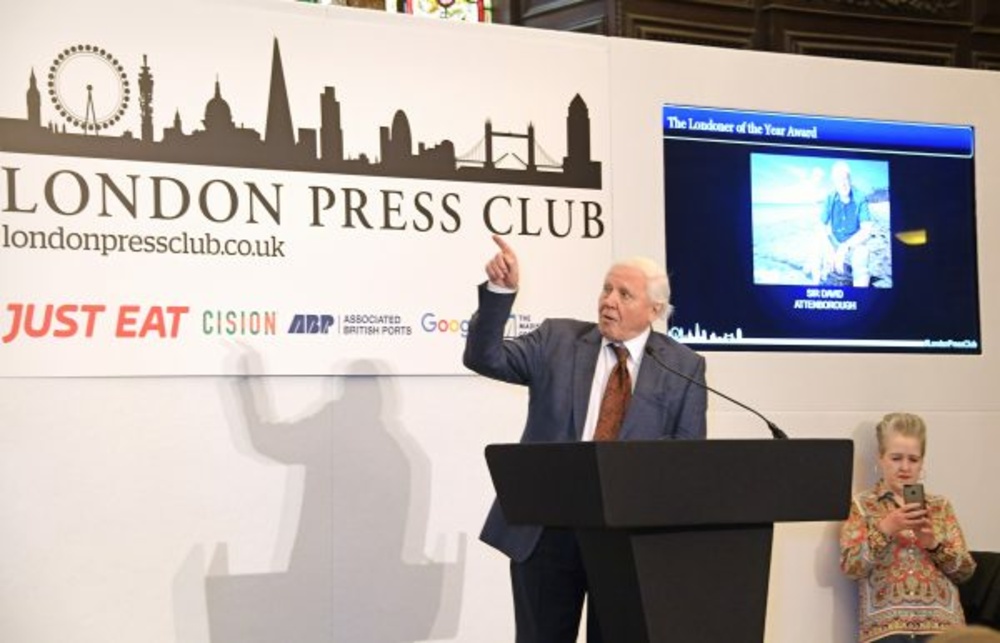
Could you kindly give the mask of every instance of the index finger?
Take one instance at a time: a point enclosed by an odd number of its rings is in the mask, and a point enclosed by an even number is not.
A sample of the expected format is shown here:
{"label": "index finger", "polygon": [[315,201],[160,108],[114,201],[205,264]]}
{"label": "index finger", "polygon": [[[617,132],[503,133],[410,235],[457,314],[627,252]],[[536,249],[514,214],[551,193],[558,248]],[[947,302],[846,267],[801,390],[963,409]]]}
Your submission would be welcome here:
{"label": "index finger", "polygon": [[507,254],[514,254],[513,251],[500,235],[496,234],[492,234],[492,238],[497,245],[500,249],[502,253]]}

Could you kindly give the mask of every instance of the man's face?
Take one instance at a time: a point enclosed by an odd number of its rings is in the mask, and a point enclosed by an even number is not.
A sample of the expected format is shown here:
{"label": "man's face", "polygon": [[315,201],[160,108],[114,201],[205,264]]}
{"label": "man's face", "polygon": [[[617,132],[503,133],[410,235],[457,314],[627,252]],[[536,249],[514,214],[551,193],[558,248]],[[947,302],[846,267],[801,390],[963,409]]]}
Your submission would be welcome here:
{"label": "man's face", "polygon": [[641,269],[625,266],[615,266],[607,273],[599,300],[598,327],[603,336],[612,341],[625,341],[636,337],[648,328],[657,317],[658,309],[648,296],[647,280]]}
{"label": "man's face", "polygon": [[841,199],[845,202],[849,200],[851,189],[850,173],[845,167],[833,172],[833,184]]}
{"label": "man's face", "polygon": [[889,488],[901,496],[903,485],[919,482],[924,459],[919,438],[902,435],[892,430],[886,438],[885,453],[880,456],[879,463],[883,479]]}

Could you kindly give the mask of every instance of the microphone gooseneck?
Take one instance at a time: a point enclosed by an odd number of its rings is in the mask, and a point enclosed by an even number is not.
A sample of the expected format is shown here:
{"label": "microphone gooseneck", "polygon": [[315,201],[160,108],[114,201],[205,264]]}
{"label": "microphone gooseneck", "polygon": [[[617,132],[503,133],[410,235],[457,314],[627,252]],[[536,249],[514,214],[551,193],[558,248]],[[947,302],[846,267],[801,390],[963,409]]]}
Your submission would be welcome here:
{"label": "microphone gooseneck", "polygon": [[736,405],[752,413],[764,421],[770,431],[775,439],[787,439],[788,437],[786,433],[762,414],[751,407],[669,366],[658,357],[650,346],[645,347],[644,353],[665,370],[723,398]]}

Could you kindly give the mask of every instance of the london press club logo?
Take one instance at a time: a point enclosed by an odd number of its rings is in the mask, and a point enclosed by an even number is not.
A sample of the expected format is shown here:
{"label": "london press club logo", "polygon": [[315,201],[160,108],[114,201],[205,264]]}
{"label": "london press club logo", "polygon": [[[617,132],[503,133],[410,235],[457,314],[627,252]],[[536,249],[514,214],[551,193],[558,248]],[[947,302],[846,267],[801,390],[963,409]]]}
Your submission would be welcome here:
{"label": "london press club logo", "polygon": [[[344,174],[600,189],[602,163],[591,158],[591,128],[589,108],[580,94],[568,98],[565,133],[538,132],[531,122],[509,132],[493,126],[492,120],[484,119],[480,137],[468,140],[419,141],[415,135],[416,129],[403,109],[397,109],[390,124],[379,127],[379,150],[346,150],[341,105],[334,86],[324,86],[319,93],[320,127],[294,127],[278,38],[274,38],[269,82],[262,73],[260,83],[270,86],[264,132],[237,124],[223,78],[218,78],[213,88],[205,87],[208,97],[203,114],[184,114],[155,94],[155,69],[144,53],[137,74],[138,100],[133,100],[133,87],[122,59],[96,44],[73,45],[60,52],[49,65],[45,82],[49,107],[45,112],[35,69],[27,71],[26,118],[0,117],[0,150],[23,153]],[[547,152],[542,140],[566,149],[561,157]],[[124,118],[138,102],[138,132],[131,130],[137,123]],[[171,123],[158,129],[154,115],[164,115]],[[116,136],[110,132],[126,128]]]}

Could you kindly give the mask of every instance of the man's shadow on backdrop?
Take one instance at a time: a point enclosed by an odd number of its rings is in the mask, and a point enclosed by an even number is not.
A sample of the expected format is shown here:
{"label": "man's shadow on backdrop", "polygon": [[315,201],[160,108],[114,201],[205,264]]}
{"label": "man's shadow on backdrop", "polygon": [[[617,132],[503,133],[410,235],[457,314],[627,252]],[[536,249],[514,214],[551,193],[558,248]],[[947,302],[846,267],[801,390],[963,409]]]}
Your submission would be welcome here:
{"label": "man's shadow on backdrop", "polygon": [[[465,566],[465,543],[463,534],[456,562],[442,563],[426,559],[422,553],[429,507],[429,462],[414,440],[398,424],[393,378],[370,374],[386,372],[385,364],[358,360],[347,369],[356,374],[330,380],[343,384],[339,397],[332,391],[313,415],[291,422],[271,421],[265,412],[267,397],[263,378],[250,376],[256,356],[244,356],[244,377],[236,378],[237,394],[251,445],[260,454],[283,464],[304,466],[300,514],[285,510],[286,519],[298,524],[282,525],[282,531],[295,533],[287,572],[229,575],[225,543],[217,545],[204,583],[211,643],[309,643],[313,642],[396,643],[456,636]],[[418,552],[416,561],[407,562],[407,552]]]}

